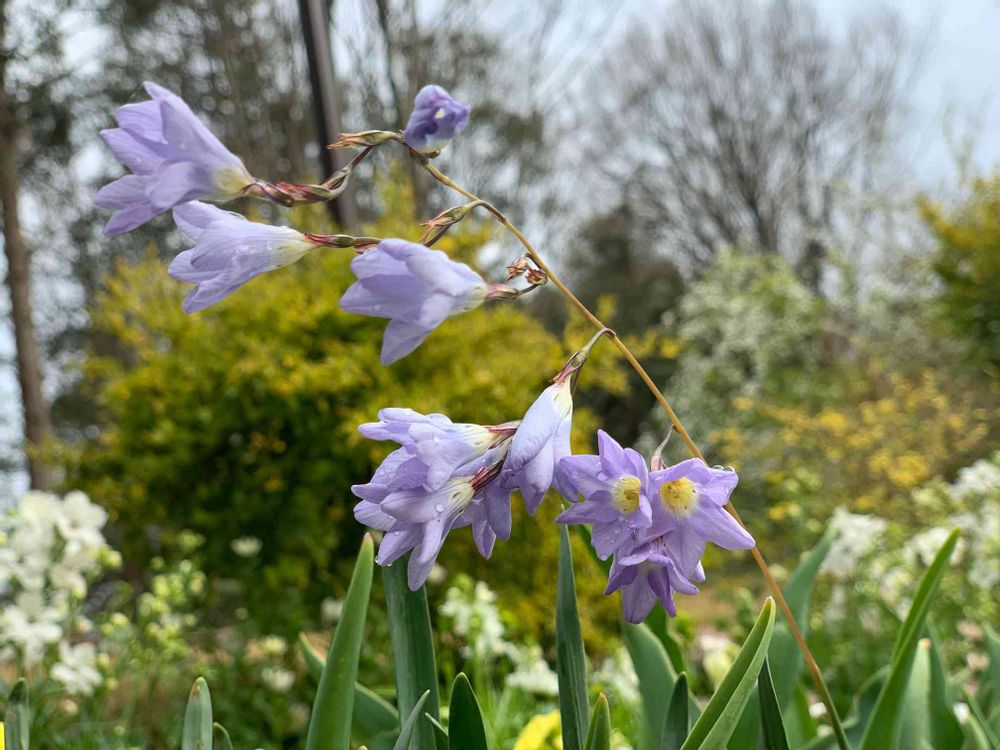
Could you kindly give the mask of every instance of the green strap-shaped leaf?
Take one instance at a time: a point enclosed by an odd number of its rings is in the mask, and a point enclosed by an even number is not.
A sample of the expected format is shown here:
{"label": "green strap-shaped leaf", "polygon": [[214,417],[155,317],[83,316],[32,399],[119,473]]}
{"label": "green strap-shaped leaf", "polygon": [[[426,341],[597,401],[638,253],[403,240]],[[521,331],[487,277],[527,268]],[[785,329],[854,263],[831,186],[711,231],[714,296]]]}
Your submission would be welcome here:
{"label": "green strap-shaped leaf", "polygon": [[447,730],[441,725],[439,721],[428,714],[424,712],[424,718],[426,722],[430,724],[434,731],[435,739],[439,748],[443,748],[446,750],[449,748],[449,739]]}
{"label": "green strap-shaped leaf", "polygon": [[642,731],[643,741],[640,746],[652,750],[661,747],[663,724],[670,698],[675,686],[677,678],[662,644],[645,624],[623,623],[623,639],[630,656],[638,679],[643,705],[644,722]]}
{"label": "green strap-shaped leaf", "polygon": [[571,549],[568,528],[561,524],[556,608],[557,669],[563,750],[583,750],[588,726],[588,703],[586,675],[586,660],[578,611]]}
{"label": "green strap-shaped leaf", "polygon": [[661,738],[660,750],[679,750],[687,738],[689,727],[689,704],[690,698],[688,690],[686,673],[682,672],[676,680],[665,715]]}
{"label": "green strap-shaped leaf", "polygon": [[611,750],[611,734],[610,711],[607,699],[602,692],[596,702],[589,727],[585,746],[585,750]]}
{"label": "green strap-shaped leaf", "polygon": [[861,741],[860,750],[887,750],[897,747],[902,729],[901,712],[921,633],[924,629],[929,608],[958,539],[958,531],[954,530],[950,535],[931,563],[921,580],[909,611],[898,634],[888,676],[879,696]]}
{"label": "green strap-shaped leaf", "polygon": [[740,718],[746,703],[749,699],[766,656],[774,626],[775,608],[773,600],[768,598],[731,668],[691,730],[682,750],[724,750]]}
{"label": "green strap-shaped leaf", "polygon": [[200,676],[195,682],[190,693],[184,717],[181,749],[186,750],[212,750],[213,719],[210,693],[207,682]]}
{"label": "green strap-shaped leaf", "polygon": [[374,559],[374,547],[371,535],[365,534],[344,602],[343,611],[327,656],[314,701],[306,741],[306,750],[350,750],[350,738],[357,673],[372,582]]}
{"label": "green strap-shaped leaf", "polygon": [[1000,739],[975,697],[963,688],[962,696],[970,711],[969,721],[973,721],[978,724],[992,748],[1000,748]]}
{"label": "green strap-shaped leaf", "polygon": [[213,724],[214,736],[214,750],[234,750],[231,739],[226,729],[220,724],[216,722]]}
{"label": "green strap-shaped leaf", "polygon": [[30,730],[30,711],[27,684],[24,678],[16,680],[7,698],[4,720],[5,742],[7,750],[29,750]]}
{"label": "green strap-shaped leaf", "polygon": [[791,747],[800,748],[818,735],[818,729],[816,721],[809,712],[809,699],[801,683],[795,686],[790,703],[785,707],[784,720],[786,733]]}
{"label": "green strap-shaped leaf", "polygon": [[471,684],[464,673],[459,673],[452,686],[448,716],[448,726],[449,746],[459,750],[487,750],[486,733],[480,707]]}
{"label": "green strap-shaped leaf", "polygon": [[422,710],[430,695],[430,690],[423,693],[417,700],[402,727],[398,738],[392,750],[409,750],[415,729],[421,723],[420,718],[425,715]]}
{"label": "green strap-shaped leaf", "polygon": [[989,678],[992,694],[992,703],[995,705],[1000,705],[1000,636],[988,623],[984,623],[985,633],[985,643],[989,657]]}
{"label": "green strap-shaped leaf", "polygon": [[901,721],[902,725],[899,744],[901,748],[920,748],[931,747],[930,706],[931,686],[931,661],[930,657],[931,643],[929,639],[923,639],[918,642],[917,652],[904,699]]}
{"label": "green strap-shaped leaf", "polygon": [[758,694],[761,722],[761,737],[764,750],[789,750],[784,724],[774,688],[768,661],[765,660],[758,677]]}
{"label": "green strap-shaped leaf", "polygon": [[[355,693],[352,720],[353,730],[360,739],[370,740],[378,736],[387,735],[395,736],[400,726],[399,715],[395,708],[387,701],[370,689],[358,683],[355,686]],[[325,664],[324,657],[309,643],[304,634],[300,633],[298,643],[309,673],[314,679],[319,680]]]}
{"label": "green strap-shaped leaf", "polygon": [[[436,665],[428,602],[424,586],[415,592],[409,590],[407,580],[407,566],[409,558],[408,554],[383,570],[388,620],[393,651],[397,692],[397,710],[401,716],[409,716],[425,691],[429,693],[423,710],[436,720],[439,716],[439,703]],[[433,728],[427,721],[419,721],[415,728],[413,750],[447,750],[447,746],[439,745]]]}
{"label": "green strap-shaped leaf", "polygon": [[[783,589],[783,595],[804,637],[808,634],[808,619],[809,605],[815,578],[832,545],[836,535],[835,530],[831,527],[814,547],[801,561]],[[803,657],[787,623],[782,620],[775,628],[768,657],[770,663],[781,667],[772,674],[774,689],[779,705],[784,707],[791,699],[795,684],[802,669]]]}
{"label": "green strap-shaped leaf", "polygon": [[687,668],[682,649],[673,636],[669,633],[669,618],[665,610],[661,607],[654,607],[644,623],[661,642],[675,673],[685,672]]}
{"label": "green strap-shaped leaf", "polygon": [[928,632],[930,636],[930,709],[929,718],[932,741],[930,746],[938,748],[961,747],[963,740],[963,733],[960,724],[954,714],[952,693],[937,644],[938,640],[932,623],[928,620]]}

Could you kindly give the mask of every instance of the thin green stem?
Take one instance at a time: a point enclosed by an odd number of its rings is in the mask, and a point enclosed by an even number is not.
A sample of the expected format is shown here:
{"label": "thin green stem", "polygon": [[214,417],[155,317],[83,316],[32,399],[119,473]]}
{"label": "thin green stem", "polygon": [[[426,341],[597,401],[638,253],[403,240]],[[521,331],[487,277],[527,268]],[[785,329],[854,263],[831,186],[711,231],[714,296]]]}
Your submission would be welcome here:
{"label": "thin green stem", "polygon": [[[822,674],[788,605],[777,582],[759,549],[755,546],[750,551],[766,582],[783,613],[805,661],[819,695],[826,708],[840,750],[850,750],[850,746]],[[597,329],[607,329],[606,325],[555,275],[521,231],[501,212],[488,202],[461,187],[425,160],[418,160],[427,172],[440,183],[489,210],[505,228],[516,237],[537,267],[548,276],[549,280],[584,317]],[[612,330],[607,334],[621,354],[648,388],[693,456],[704,461],[704,457],[664,395],[629,348]],[[724,507],[741,526],[746,527],[731,501]]]}

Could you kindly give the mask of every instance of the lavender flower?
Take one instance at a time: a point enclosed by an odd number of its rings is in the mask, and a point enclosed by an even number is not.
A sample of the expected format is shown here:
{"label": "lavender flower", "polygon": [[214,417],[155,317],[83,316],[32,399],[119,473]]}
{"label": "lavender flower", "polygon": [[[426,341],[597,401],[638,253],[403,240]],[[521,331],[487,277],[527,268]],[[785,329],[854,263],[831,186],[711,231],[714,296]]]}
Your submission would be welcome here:
{"label": "lavender flower", "polygon": [[423,485],[429,488],[439,487],[461,466],[481,457],[495,441],[514,434],[516,422],[493,427],[466,423],[453,423],[447,416],[440,414],[423,415],[407,408],[386,408],[379,411],[379,422],[362,424],[358,431],[365,437],[375,440],[395,440],[426,466],[426,475]]}
{"label": "lavender flower", "polygon": [[649,473],[649,491],[653,501],[653,523],[646,535],[647,539],[669,532],[669,544],[681,572],[689,578],[695,574],[707,542],[711,542],[725,549],[733,550],[748,549],[755,546],[755,540],[724,508],[739,479],[734,471],[709,468],[701,459],[693,458],[670,467]]}
{"label": "lavender flower", "polygon": [[94,199],[98,206],[119,210],[105,226],[105,234],[112,235],[130,231],[166,210],[194,199],[224,201],[239,197],[247,186],[255,181],[239,158],[226,149],[181,99],[163,87],[148,82],[144,85],[152,100],[121,107],[117,113],[118,128],[103,130],[101,135],[118,160],[134,172],[104,186]]}
{"label": "lavender flower", "polygon": [[[575,490],[568,499],[576,504],[565,511],[556,519],[557,523],[584,523],[593,525],[591,540],[600,559],[606,559],[632,539],[634,533],[649,528],[652,524],[652,507],[649,499],[648,472],[644,458],[633,449],[624,449],[605,432],[598,430],[599,455],[576,455],[563,458],[558,462],[565,479],[564,484],[569,485]],[[577,504],[577,493],[582,494],[585,499]]]}
{"label": "lavender flower", "polygon": [[382,364],[389,364],[412,352],[446,317],[473,309],[486,299],[490,287],[481,277],[466,265],[452,261],[443,252],[430,250],[422,245],[399,239],[388,239],[380,242],[377,247],[353,258],[351,266],[358,280],[345,292],[340,301],[341,307],[349,312],[391,319],[384,334],[381,358]]}
{"label": "lavender flower", "polygon": [[242,216],[196,201],[176,207],[172,213],[178,226],[196,245],[178,254],[169,267],[169,275],[178,280],[197,284],[182,304],[187,313],[201,310],[219,301],[256,276],[297,261],[317,244],[293,229],[252,222]]}
{"label": "lavender flower", "polygon": [[[425,582],[447,535],[454,528],[471,527],[476,546],[484,557],[490,557],[497,538],[509,539],[511,528],[510,492],[499,485],[497,476],[507,454],[513,427],[479,428],[489,434],[494,444],[479,451],[479,442],[464,439],[478,431],[467,429],[479,426],[455,424],[441,415],[424,416],[404,409],[387,409],[379,413],[384,422],[364,426],[363,432],[397,440],[404,444],[386,458],[369,483],[352,487],[354,494],[362,499],[354,508],[357,521],[385,532],[377,559],[380,565],[389,565],[408,551],[413,551],[408,564],[408,583],[414,591]],[[480,453],[472,460],[456,466],[456,457],[463,450],[468,455]],[[429,480],[432,473],[438,481]]]}
{"label": "lavender flower", "polygon": [[513,438],[507,460],[501,472],[501,485],[508,489],[519,488],[529,513],[534,515],[549,488],[553,486],[565,496],[570,496],[573,490],[557,469],[560,459],[570,456],[570,434],[572,415],[572,400],[571,377],[559,377],[556,382],[546,388],[527,411]]}
{"label": "lavender flower", "polygon": [[[658,599],[671,616],[675,616],[674,591],[691,595],[699,591],[680,571],[671,549],[669,532],[623,554],[617,554],[613,562],[605,595],[622,590],[623,614],[627,622],[640,623],[646,618]],[[696,571],[695,580],[703,580],[704,576],[699,567]]]}
{"label": "lavender flower", "polygon": [[403,134],[404,141],[411,149],[423,153],[433,153],[441,150],[452,138],[463,130],[468,123],[470,108],[454,100],[442,87],[435,85],[423,86],[416,96],[413,110]]}

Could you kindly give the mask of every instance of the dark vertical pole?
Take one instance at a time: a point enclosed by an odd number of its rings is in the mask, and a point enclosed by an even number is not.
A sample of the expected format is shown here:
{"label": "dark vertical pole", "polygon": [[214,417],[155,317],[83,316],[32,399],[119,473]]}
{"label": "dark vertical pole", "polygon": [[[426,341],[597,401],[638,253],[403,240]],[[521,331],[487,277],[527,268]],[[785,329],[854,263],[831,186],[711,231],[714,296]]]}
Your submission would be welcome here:
{"label": "dark vertical pole", "polygon": [[[326,149],[327,144],[333,142],[342,129],[340,117],[339,103],[336,93],[336,79],[329,39],[330,21],[325,0],[299,0],[300,14],[309,67],[313,107],[316,123],[321,164],[324,178],[346,165],[349,159],[343,151]],[[348,184],[347,189],[335,200],[327,204],[332,216],[342,230],[355,231],[359,225],[353,185]]]}

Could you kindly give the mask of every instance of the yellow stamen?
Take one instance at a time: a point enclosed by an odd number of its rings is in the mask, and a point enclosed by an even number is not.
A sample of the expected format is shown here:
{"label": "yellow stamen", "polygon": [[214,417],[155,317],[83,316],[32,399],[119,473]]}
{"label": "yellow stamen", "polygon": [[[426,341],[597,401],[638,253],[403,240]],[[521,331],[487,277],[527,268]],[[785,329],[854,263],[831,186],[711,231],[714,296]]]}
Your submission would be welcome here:
{"label": "yellow stamen", "polygon": [[695,508],[697,497],[697,490],[691,480],[685,477],[679,478],[662,484],[660,488],[660,496],[664,508],[681,518],[687,518],[692,514]]}
{"label": "yellow stamen", "polygon": [[613,487],[612,492],[613,503],[620,512],[627,515],[638,509],[641,490],[641,481],[638,477],[630,475],[623,475],[616,480]]}

